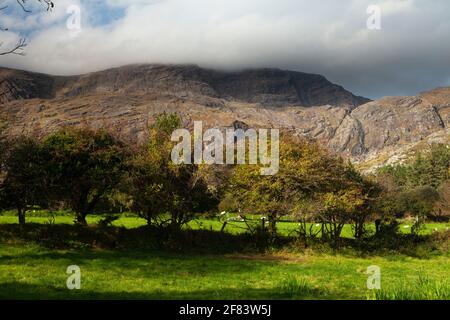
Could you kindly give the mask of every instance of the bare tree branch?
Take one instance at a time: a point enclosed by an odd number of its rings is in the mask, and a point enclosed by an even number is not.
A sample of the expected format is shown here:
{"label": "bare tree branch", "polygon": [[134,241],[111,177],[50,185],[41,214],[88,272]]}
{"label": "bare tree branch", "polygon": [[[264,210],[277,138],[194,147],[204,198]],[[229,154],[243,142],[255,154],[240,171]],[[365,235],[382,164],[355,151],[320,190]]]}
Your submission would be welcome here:
{"label": "bare tree branch", "polygon": [[26,9],[25,6],[25,1],[27,0],[16,0],[16,2],[20,5],[24,12],[31,13],[31,11]]}
{"label": "bare tree branch", "polygon": [[[2,56],[10,54],[21,55],[21,56],[25,55],[23,51],[23,50],[27,45],[25,38],[21,38],[16,44],[14,47],[6,51],[0,51],[0,56]],[[42,3],[44,3],[47,7],[46,11],[50,11],[54,8],[54,4],[52,0],[36,0]],[[31,13],[31,10],[27,9],[25,5],[27,0],[16,0],[17,4],[21,7],[23,11],[27,13]],[[0,31],[8,31],[8,28],[4,28],[0,26]],[[0,7],[0,11],[4,10],[8,8],[8,4],[7,6]],[[1,47],[3,43],[0,43],[0,47]]]}
{"label": "bare tree branch", "polygon": [[[46,11],[51,11],[51,10],[54,6],[54,5],[53,1],[49,0],[37,0],[41,3],[44,3],[47,7]],[[27,0],[16,0],[16,2],[20,5],[24,12],[30,13],[32,11],[28,9],[27,9],[25,5]]]}
{"label": "bare tree branch", "polygon": [[[0,52],[0,56],[6,55],[9,54],[14,54],[23,56],[25,55],[23,51],[23,50],[27,45],[26,40],[23,38],[19,40],[19,41],[13,48],[9,50],[4,52]],[[2,44],[3,43],[0,43],[0,47]]]}

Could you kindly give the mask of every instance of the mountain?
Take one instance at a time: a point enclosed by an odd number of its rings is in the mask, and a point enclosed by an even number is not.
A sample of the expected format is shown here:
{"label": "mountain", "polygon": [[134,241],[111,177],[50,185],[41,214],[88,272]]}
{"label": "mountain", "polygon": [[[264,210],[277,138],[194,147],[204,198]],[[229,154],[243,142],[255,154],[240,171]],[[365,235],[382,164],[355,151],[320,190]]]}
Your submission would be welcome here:
{"label": "mountain", "polygon": [[341,87],[330,82],[324,76],[274,69],[265,69],[247,70],[240,72],[225,72],[203,69],[197,66],[133,65],[79,76],[65,77],[57,77],[23,71],[4,69],[0,70],[0,92],[4,93],[0,98],[0,102],[6,102],[19,99],[42,98],[75,97],[96,94],[123,94],[128,95],[161,94],[172,95],[179,98],[194,98],[204,96],[212,98],[253,103],[274,107],[294,105],[303,106],[329,105],[355,107],[370,100],[355,96]]}
{"label": "mountain", "polygon": [[178,112],[188,128],[196,120],[203,120],[207,127],[230,127],[237,121],[251,127],[276,127],[316,140],[334,152],[347,156],[369,171],[379,165],[404,159],[412,150],[433,141],[448,141],[450,120],[450,88],[440,88],[410,97],[387,97],[374,101],[356,96],[319,75],[273,69],[258,69],[235,72],[216,71],[188,65],[133,65],[77,76],[55,76],[8,69],[0,69],[0,117],[7,124],[6,133],[13,134],[28,132],[42,134],[64,125],[89,125],[95,127],[108,126],[133,139],[144,139],[147,128],[156,113],[167,112]]}

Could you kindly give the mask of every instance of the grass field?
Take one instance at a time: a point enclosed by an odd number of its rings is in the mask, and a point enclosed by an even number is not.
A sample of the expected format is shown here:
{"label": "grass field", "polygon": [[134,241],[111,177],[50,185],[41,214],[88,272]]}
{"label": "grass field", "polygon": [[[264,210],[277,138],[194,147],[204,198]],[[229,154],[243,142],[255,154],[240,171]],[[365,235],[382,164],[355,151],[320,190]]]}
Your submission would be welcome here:
{"label": "grass field", "polygon": [[[255,255],[193,256],[135,251],[124,252],[89,250],[80,252],[55,250],[50,251],[38,246],[1,245],[0,250],[0,298],[39,299],[45,298],[66,299],[72,298],[87,299],[264,299],[365,299],[373,297],[374,293],[366,289],[367,276],[366,271],[370,265],[378,265],[381,269],[383,294],[386,298],[395,297],[402,293],[404,297],[426,298],[428,293],[431,298],[450,299],[450,287],[447,281],[450,274],[450,257],[442,257],[424,260],[400,256],[372,257],[359,258],[340,255]],[[81,290],[67,290],[66,285],[66,268],[70,265],[77,265],[81,268],[82,284]],[[420,287],[421,279],[428,279],[428,285]],[[442,293],[438,296],[433,295],[438,291]]]}
{"label": "grass field", "polygon": [[[50,215],[46,213],[39,212],[34,214],[28,214],[27,219],[27,223],[37,223],[44,224],[48,223],[65,224],[74,225],[74,220],[73,215],[65,214]],[[197,229],[220,231],[224,223],[216,219],[196,219],[189,223],[188,228]],[[132,216],[122,216],[114,222],[112,226],[130,228],[136,228],[146,225],[145,219]],[[282,235],[288,236],[294,234],[298,227],[297,223],[281,222],[277,224],[278,232]],[[450,229],[450,223],[427,223],[421,233],[424,234],[429,234],[435,231],[442,231]],[[247,232],[245,223],[238,221],[234,221],[227,224],[225,231],[232,234],[240,234]],[[0,215],[0,224],[16,224],[18,219],[14,212],[6,212]],[[99,215],[92,215],[87,217],[88,224],[97,224],[103,217]],[[352,230],[350,225],[346,225],[343,230],[342,237],[352,238]],[[404,223],[399,228],[404,233],[410,233],[412,224]],[[374,225],[370,227],[374,230]],[[318,230],[319,227],[314,227]]]}
{"label": "grass field", "polygon": [[[280,251],[261,254],[183,254],[140,249],[118,250],[85,249],[71,250],[50,250],[41,245],[16,242],[0,242],[0,299],[211,299],[450,299],[450,257],[448,253],[421,259],[396,253],[379,255],[334,254],[309,251],[298,253]],[[81,267],[81,290],[67,290],[66,285],[67,276],[66,270],[71,264]],[[381,268],[381,291],[368,290],[366,283],[368,276],[365,271],[373,264]],[[113,224],[132,229],[141,226],[146,221],[133,217],[122,217]],[[190,227],[219,230],[222,225],[219,221],[201,220],[192,223]],[[52,223],[71,224],[74,218],[60,214]],[[17,218],[8,214],[0,216],[0,224],[16,223]],[[427,232],[448,229],[448,224],[427,225]],[[49,217],[28,217],[28,222],[49,223]],[[279,225],[281,232],[288,233],[295,228],[295,223]],[[229,232],[243,232],[240,224],[229,227]],[[88,219],[89,223],[96,223],[101,217],[95,216]]]}

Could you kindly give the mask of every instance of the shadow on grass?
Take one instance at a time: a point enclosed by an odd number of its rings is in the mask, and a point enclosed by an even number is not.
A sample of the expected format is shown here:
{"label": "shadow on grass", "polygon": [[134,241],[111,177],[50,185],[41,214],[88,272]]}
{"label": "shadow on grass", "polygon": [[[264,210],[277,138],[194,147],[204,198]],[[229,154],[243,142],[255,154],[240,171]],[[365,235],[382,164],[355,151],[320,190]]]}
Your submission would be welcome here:
{"label": "shadow on grass", "polygon": [[[133,249],[152,250],[150,249],[164,250],[170,252],[218,254],[219,253],[230,253],[242,251],[264,251],[271,244],[263,237],[258,237],[248,234],[241,234],[237,235],[207,230],[172,230],[147,226],[131,229],[120,227],[105,227],[93,226],[85,227],[73,225],[53,224],[28,224],[22,227],[12,224],[0,224],[0,242],[32,242],[50,249],[75,249],[92,248],[116,250]],[[282,245],[290,241],[286,238],[280,237],[277,245]]]}
{"label": "shadow on grass", "polygon": [[27,252],[12,254],[4,254],[0,256],[0,265],[6,266],[33,266],[37,268],[49,265],[49,260],[52,269],[60,270],[63,275],[68,265],[77,265],[86,270],[102,272],[102,270],[110,272],[116,276],[128,275],[132,278],[150,279],[159,281],[176,276],[197,277],[195,278],[213,276],[219,279],[242,273],[251,274],[260,272],[266,267],[277,264],[277,261],[256,263],[249,260],[233,260],[222,256],[192,255],[185,255],[161,252],[80,250],[82,251],[47,251],[39,253]]}
{"label": "shadow on grass", "polygon": [[0,284],[0,299],[5,300],[11,299],[18,300],[69,300],[73,299],[82,300],[223,300],[303,300],[312,299],[316,300],[325,299],[329,299],[332,297],[327,292],[318,290],[314,291],[308,290],[304,292],[297,290],[294,292],[286,291],[282,288],[222,288],[215,290],[195,290],[186,292],[171,290],[163,291],[157,290],[146,292],[129,292],[125,291],[113,292],[105,292],[86,289],[74,290],[49,286],[30,284],[26,284],[19,282],[9,282]]}
{"label": "shadow on grass", "polygon": [[287,249],[293,252],[302,252],[306,249],[312,249],[317,252],[350,256],[364,256],[401,254],[418,258],[429,258],[449,251],[450,231],[440,233],[427,236],[414,237],[410,235],[399,235],[389,238],[372,237],[358,241],[351,239],[341,238],[339,248],[331,247],[329,243],[320,239],[311,239],[307,241],[292,237],[281,236],[271,237],[267,234],[233,234],[207,230],[172,230],[145,226],[132,229],[128,229],[121,227],[100,227],[96,226],[82,227],[74,225],[52,224],[28,224],[22,227],[12,224],[0,224],[0,242],[11,243],[34,243],[49,249],[71,249],[82,250],[91,248],[113,250],[134,250],[168,252],[173,253],[213,255],[232,253],[262,253],[282,249]]}

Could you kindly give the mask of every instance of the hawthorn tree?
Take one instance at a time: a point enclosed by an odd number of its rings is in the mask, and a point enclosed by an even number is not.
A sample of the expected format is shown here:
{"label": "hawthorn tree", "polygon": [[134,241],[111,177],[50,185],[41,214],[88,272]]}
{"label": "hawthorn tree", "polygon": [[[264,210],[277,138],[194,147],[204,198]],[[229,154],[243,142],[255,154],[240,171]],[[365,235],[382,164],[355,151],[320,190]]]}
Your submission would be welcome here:
{"label": "hawthorn tree", "polygon": [[81,128],[65,128],[46,137],[43,142],[43,151],[47,159],[47,174],[50,180],[50,193],[53,201],[63,201],[76,214],[76,223],[87,226],[86,216],[92,212],[100,199],[114,189],[123,177],[127,155],[127,150],[123,143],[105,130],[96,130]]}
{"label": "hawthorn tree", "polygon": [[17,137],[8,141],[8,146],[3,153],[2,167],[4,171],[4,177],[0,179],[0,201],[3,207],[16,209],[18,214],[19,224],[24,226],[25,222],[26,212],[36,205],[45,205],[47,197],[47,185],[45,167],[46,162],[43,156],[41,147],[38,141],[29,137]]}
{"label": "hawthorn tree", "polygon": [[313,222],[322,223],[322,237],[337,241],[340,236],[345,223],[354,223],[355,237],[362,237],[367,219],[375,209],[374,202],[378,194],[377,186],[360,175],[351,164],[346,163],[340,158],[331,155],[314,143],[293,137],[283,136],[280,142],[280,169],[277,175],[271,176],[261,176],[259,166],[246,165],[236,166],[232,175],[226,200],[232,199],[233,209],[239,208],[246,213],[259,214],[267,217],[269,224],[268,231],[273,234],[276,232],[276,223],[283,216],[290,215],[300,222],[300,235],[307,237],[307,222]]}
{"label": "hawthorn tree", "polygon": [[185,224],[194,218],[195,214],[205,212],[217,206],[217,200],[206,181],[202,165],[174,164],[171,160],[171,151],[174,145],[171,141],[171,135],[174,130],[182,127],[180,118],[174,114],[162,114],[156,117],[155,123],[150,127],[148,144],[136,155],[132,161],[129,179],[130,187],[129,191],[133,201],[132,208],[138,215],[146,219],[149,225],[168,226],[173,229],[179,229]]}
{"label": "hawthorn tree", "polygon": [[377,181],[372,178],[366,177],[360,173],[349,163],[346,170],[347,172],[346,180],[347,179],[348,190],[353,201],[351,204],[351,208],[349,217],[351,222],[354,236],[357,240],[362,239],[367,233],[366,227],[368,220],[376,218],[378,211],[378,206],[382,195],[383,189],[381,185]]}
{"label": "hawthorn tree", "polygon": [[315,144],[294,137],[283,136],[280,142],[280,171],[274,176],[261,176],[259,165],[244,165],[236,166],[230,180],[228,197],[234,199],[234,203],[246,213],[259,214],[266,216],[269,223],[268,232],[276,234],[276,223],[282,217],[290,214],[302,219],[304,213],[302,204],[312,198],[317,192],[329,189],[340,178],[332,174],[340,163]]}

